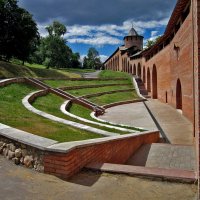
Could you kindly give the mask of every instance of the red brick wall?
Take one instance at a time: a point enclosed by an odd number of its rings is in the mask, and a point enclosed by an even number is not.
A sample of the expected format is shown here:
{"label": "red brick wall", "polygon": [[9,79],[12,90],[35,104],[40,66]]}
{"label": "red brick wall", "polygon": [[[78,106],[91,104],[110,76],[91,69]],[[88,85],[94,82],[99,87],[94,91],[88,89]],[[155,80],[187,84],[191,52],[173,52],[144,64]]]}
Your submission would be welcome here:
{"label": "red brick wall", "polygon": [[120,139],[111,140],[97,144],[85,145],[87,146],[77,148],[66,153],[53,153],[49,152],[44,158],[44,172],[50,174],[58,176],[64,178],[68,178],[73,175],[80,171],[83,167],[92,162],[99,162],[106,163],[104,162],[122,164],[126,162],[131,155],[143,144],[150,143],[156,143],[159,139],[159,135],[158,131],[156,131],[151,133],[139,136],[134,136],[126,138]]}
{"label": "red brick wall", "polygon": [[[177,80],[180,79],[182,90],[182,110],[184,115],[192,122],[194,122],[194,97],[193,90],[194,86],[193,79],[194,81],[193,72],[193,26],[191,22],[192,20],[192,10],[183,23],[173,39],[167,46],[149,60],[147,62],[144,57],[139,59],[131,60],[126,53],[120,56],[122,58],[127,60],[130,64],[129,66],[133,66],[136,65],[137,73],[138,75],[138,66],[140,62],[141,68],[141,78],[143,78],[143,68],[145,68],[145,76],[147,80],[147,69],[150,68],[151,80],[150,79],[151,86],[151,96],[152,94],[152,76],[153,66],[155,66],[157,70],[157,83],[158,99],[163,102],[166,102],[166,92],[167,94],[167,99],[169,104],[175,108],[176,108],[176,90]],[[180,48],[179,57],[177,57],[177,53],[174,48],[174,44]],[[122,63],[120,63],[120,70],[125,69],[123,70],[130,73],[130,69],[122,68]],[[147,82],[144,84],[147,86]]]}
{"label": "red brick wall", "polygon": [[199,159],[200,153],[200,137],[199,139],[200,133],[199,135],[200,127],[200,111],[199,107],[200,95],[200,54],[200,42],[199,38],[200,34],[200,28],[199,30],[200,24],[200,1],[198,0],[194,0],[193,3],[193,21],[194,31],[193,29],[194,37],[194,73],[195,87],[194,92],[195,90],[195,131],[196,147],[197,167],[198,182],[198,186],[199,190],[198,199],[200,199],[200,172],[200,163],[199,165],[200,157]]}

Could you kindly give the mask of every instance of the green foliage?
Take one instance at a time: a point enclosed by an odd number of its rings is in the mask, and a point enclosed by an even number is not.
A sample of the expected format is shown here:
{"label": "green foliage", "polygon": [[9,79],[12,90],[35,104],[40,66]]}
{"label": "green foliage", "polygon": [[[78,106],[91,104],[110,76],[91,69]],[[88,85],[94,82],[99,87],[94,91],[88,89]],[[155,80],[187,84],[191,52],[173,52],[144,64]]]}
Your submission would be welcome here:
{"label": "green foliage", "polygon": [[54,21],[52,25],[47,26],[46,29],[48,32],[50,36],[56,36],[60,37],[66,33],[67,31],[66,27],[64,27],[66,26],[57,21]]}
{"label": "green foliage", "polygon": [[100,69],[102,65],[99,55],[99,53],[96,49],[92,47],[92,49],[91,47],[88,51],[88,53],[86,57],[84,57],[83,64],[83,68],[96,69]]}
{"label": "green foliage", "polygon": [[81,68],[80,58],[80,54],[78,53],[72,53],[71,58],[70,64],[71,62],[70,67],[73,68]]}
{"label": "green foliage", "polygon": [[13,56],[23,61],[28,60],[28,58],[31,52],[35,49],[38,39],[39,36],[37,26],[31,15],[24,9],[18,7],[17,2],[16,0],[1,0],[0,3],[0,52],[1,58],[8,60]]}
{"label": "green foliage", "polygon": [[40,43],[37,48],[35,52],[31,57],[32,62],[45,65],[48,68],[67,68],[71,67],[76,68],[80,68],[81,66],[79,59],[80,61],[80,55],[77,53],[73,53],[71,49],[66,45],[67,41],[62,37],[66,32],[67,31],[66,26],[57,21],[55,21],[50,25],[46,27],[47,32],[50,34],[46,37],[40,39]]}
{"label": "green foliage", "polygon": [[157,37],[153,40],[147,40],[146,47],[147,48],[149,48],[156,44],[162,36],[159,36]]}

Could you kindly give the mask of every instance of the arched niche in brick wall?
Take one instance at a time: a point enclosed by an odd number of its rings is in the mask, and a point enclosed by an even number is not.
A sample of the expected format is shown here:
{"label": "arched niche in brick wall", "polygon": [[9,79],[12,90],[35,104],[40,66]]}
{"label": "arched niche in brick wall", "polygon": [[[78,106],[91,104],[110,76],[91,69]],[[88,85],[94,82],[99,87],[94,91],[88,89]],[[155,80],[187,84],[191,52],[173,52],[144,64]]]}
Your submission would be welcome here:
{"label": "arched niche in brick wall", "polygon": [[141,79],[141,67],[140,63],[138,63],[137,74]]}
{"label": "arched niche in brick wall", "polygon": [[133,74],[136,75],[136,65],[134,64],[133,70]]}
{"label": "arched niche in brick wall", "polygon": [[157,99],[157,69],[155,65],[153,66],[152,75],[152,97],[153,99]]}
{"label": "arched niche in brick wall", "polygon": [[151,79],[150,70],[148,66],[147,71],[147,91],[150,92],[151,92]]}
{"label": "arched niche in brick wall", "polygon": [[143,82],[146,83],[146,70],[144,65],[143,68]]}
{"label": "arched niche in brick wall", "polygon": [[177,80],[176,89],[176,107],[177,109],[181,109],[182,111],[182,89],[180,79]]}

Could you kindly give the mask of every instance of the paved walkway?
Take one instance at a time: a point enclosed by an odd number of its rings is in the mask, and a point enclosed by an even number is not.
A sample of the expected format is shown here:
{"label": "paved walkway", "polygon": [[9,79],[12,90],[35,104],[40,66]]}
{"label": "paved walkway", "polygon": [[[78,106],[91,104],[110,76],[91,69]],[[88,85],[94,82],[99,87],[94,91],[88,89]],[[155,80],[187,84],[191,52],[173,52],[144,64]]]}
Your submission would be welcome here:
{"label": "paved walkway", "polygon": [[135,103],[122,105],[113,107],[108,109],[106,109],[106,113],[102,116],[98,117],[100,118],[104,120],[105,120],[116,123],[130,125],[130,126],[139,127],[149,130],[157,130],[157,128],[154,122],[151,117],[146,108],[142,102],[138,102],[140,103]]}
{"label": "paved walkway", "polygon": [[169,144],[147,144],[145,145],[144,145],[128,160],[126,164],[128,165],[141,166],[158,168],[171,169],[178,169],[194,171],[196,169],[195,162],[195,154],[194,147],[192,146],[173,145]]}
{"label": "paved walkway", "polygon": [[148,100],[150,101],[146,102],[147,105],[150,109],[156,119],[165,133],[171,144],[179,144],[192,145],[193,143],[193,128],[192,123],[181,114],[175,109],[167,104],[161,103],[160,101],[156,100]]}
{"label": "paved walkway", "polygon": [[0,157],[0,175],[1,179],[0,184],[0,199],[3,200],[71,200],[124,200],[128,199],[133,200],[175,200],[179,199],[184,200],[196,200],[197,192],[197,186],[185,184],[177,183],[154,181],[119,175],[105,174],[99,174],[83,172],[75,176],[69,181],[64,181],[52,176],[38,173],[32,170],[17,166],[16,166],[1,156]]}
{"label": "paved walkway", "polygon": [[84,73],[81,75],[85,78],[98,78],[98,76],[101,71],[100,70],[96,70],[98,71],[88,73]]}
{"label": "paved walkway", "polygon": [[[157,100],[151,100],[145,102],[151,111],[164,132],[171,144],[193,145],[193,127],[190,121],[187,119],[175,109],[168,105],[161,102]],[[128,104],[114,107],[107,109],[105,114],[99,118],[109,121],[117,123],[121,123],[129,125],[138,127],[142,127],[148,130],[158,129],[157,128],[152,118],[143,103],[134,103],[132,104]]]}

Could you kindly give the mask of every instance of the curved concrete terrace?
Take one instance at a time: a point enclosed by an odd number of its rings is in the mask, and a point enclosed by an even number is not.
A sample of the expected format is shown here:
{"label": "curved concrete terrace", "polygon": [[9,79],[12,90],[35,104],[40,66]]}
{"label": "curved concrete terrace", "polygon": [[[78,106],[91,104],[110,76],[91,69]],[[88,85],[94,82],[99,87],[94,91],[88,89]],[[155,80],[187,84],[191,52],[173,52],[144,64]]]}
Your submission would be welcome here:
{"label": "curved concrete terrace", "polygon": [[30,111],[36,114],[51,120],[54,121],[77,128],[84,130],[90,131],[90,132],[98,134],[105,136],[111,136],[120,135],[116,133],[110,133],[112,132],[105,131],[95,128],[85,125],[79,123],[64,119],[60,118],[50,114],[44,112],[37,109],[32,106],[30,102],[34,100],[33,99],[37,97],[37,96],[41,96],[41,93],[43,93],[43,91],[36,91],[38,92],[34,92],[26,96],[22,101],[23,105]]}
{"label": "curved concrete terrace", "polygon": [[66,101],[61,105],[60,109],[62,113],[71,117],[87,123],[94,124],[100,126],[114,129],[122,131],[125,131],[131,133],[137,132],[139,131],[135,131],[124,127],[124,128],[114,126],[100,123],[86,119],[73,114],[67,111],[69,106],[71,102],[72,101],[68,100]]}

